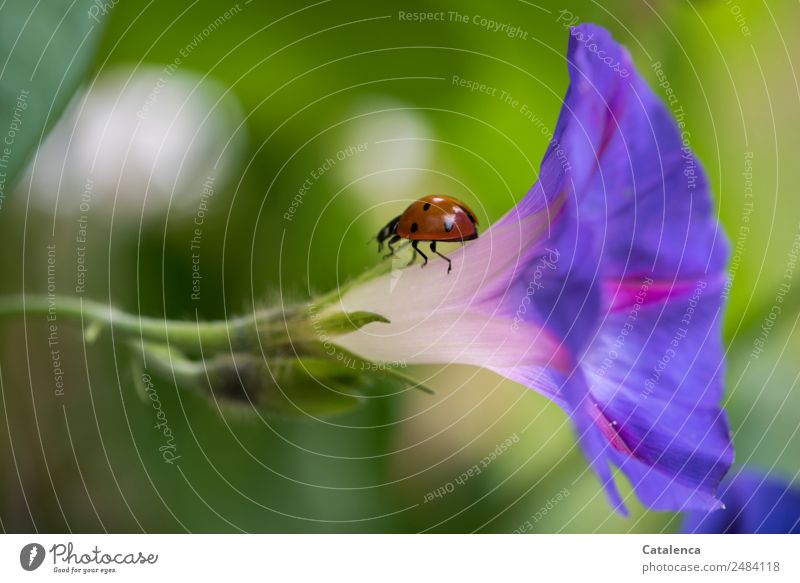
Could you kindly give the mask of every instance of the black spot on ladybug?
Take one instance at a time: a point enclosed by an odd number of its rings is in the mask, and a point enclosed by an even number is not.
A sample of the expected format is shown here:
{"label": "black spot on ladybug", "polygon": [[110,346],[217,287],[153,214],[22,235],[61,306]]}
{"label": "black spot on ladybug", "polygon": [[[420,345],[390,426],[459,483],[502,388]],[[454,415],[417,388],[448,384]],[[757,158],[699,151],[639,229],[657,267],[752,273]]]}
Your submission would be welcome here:
{"label": "black spot on ladybug", "polygon": [[455,218],[451,216],[449,216],[445,218],[444,223],[444,227],[446,232],[451,232],[455,224]]}
{"label": "black spot on ladybug", "polygon": [[426,211],[428,211],[430,209],[431,205],[430,203],[425,203],[423,206],[423,210]]}
{"label": "black spot on ladybug", "polygon": [[418,231],[418,224],[415,222],[411,224],[410,230],[413,234],[414,233]]}

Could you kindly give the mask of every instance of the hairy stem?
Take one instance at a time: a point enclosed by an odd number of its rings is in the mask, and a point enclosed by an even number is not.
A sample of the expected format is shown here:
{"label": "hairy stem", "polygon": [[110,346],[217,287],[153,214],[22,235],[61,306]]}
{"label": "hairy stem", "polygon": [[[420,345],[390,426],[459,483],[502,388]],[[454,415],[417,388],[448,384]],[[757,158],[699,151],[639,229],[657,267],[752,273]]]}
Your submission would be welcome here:
{"label": "hairy stem", "polygon": [[216,350],[238,345],[255,339],[258,333],[277,333],[280,329],[275,320],[276,313],[266,310],[256,313],[251,316],[235,318],[225,321],[182,321],[134,315],[102,303],[73,296],[19,295],[0,297],[0,317],[31,316],[44,317],[51,321],[64,318],[85,324],[87,329],[94,331],[98,327],[111,329],[128,338],[154,342],[167,342],[190,350],[199,348]]}

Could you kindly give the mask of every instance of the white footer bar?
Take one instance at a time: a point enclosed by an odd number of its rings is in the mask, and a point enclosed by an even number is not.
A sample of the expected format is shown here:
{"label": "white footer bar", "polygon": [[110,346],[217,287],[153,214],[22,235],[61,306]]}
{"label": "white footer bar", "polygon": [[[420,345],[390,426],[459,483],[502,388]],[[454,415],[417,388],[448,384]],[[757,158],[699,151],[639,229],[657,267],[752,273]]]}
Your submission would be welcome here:
{"label": "white footer bar", "polygon": [[547,581],[570,580],[625,582],[629,581],[666,580],[679,576],[690,580],[758,582],[800,581],[800,537],[788,535],[723,535],[701,536],[675,535],[40,535],[0,535],[0,581],[166,581],[189,576],[224,583],[255,579],[268,581],[389,582],[467,581]]}

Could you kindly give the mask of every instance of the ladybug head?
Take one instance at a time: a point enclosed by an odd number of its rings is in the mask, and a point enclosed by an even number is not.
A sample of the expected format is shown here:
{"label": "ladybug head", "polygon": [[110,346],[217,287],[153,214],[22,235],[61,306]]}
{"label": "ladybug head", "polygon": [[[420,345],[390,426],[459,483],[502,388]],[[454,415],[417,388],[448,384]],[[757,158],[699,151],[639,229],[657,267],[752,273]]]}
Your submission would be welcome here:
{"label": "ladybug head", "polygon": [[400,220],[400,216],[396,217],[385,226],[377,233],[376,238],[378,242],[379,247],[379,251],[382,250],[384,241],[389,238],[393,236],[396,232],[397,226]]}

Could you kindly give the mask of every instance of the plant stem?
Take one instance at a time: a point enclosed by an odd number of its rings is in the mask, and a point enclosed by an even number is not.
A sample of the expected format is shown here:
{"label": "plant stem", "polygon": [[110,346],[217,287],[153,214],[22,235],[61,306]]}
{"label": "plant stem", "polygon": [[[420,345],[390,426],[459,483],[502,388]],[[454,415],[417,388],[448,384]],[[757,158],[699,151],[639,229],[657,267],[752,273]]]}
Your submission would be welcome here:
{"label": "plant stem", "polygon": [[330,307],[345,290],[388,269],[387,264],[380,264],[339,289],[329,293],[311,303],[290,305],[279,308],[258,310],[249,315],[226,320],[208,321],[175,320],[131,314],[107,304],[77,296],[30,294],[7,296],[0,296],[0,319],[11,317],[37,317],[53,323],[62,318],[74,321],[84,327],[85,340],[92,342],[103,329],[111,329],[125,340],[172,345],[189,354],[209,356],[221,352],[251,351],[258,348],[266,354],[281,355],[300,353],[317,354],[322,337],[340,335],[374,321],[387,321],[379,315],[359,312],[349,314],[335,313],[313,323],[308,320],[311,307],[318,313],[321,308]]}
{"label": "plant stem", "polygon": [[17,295],[0,297],[0,318],[18,316],[45,316],[50,321],[63,317],[87,324],[87,328],[99,326],[111,328],[127,337],[148,341],[165,342],[188,348],[204,347],[210,349],[224,348],[237,344],[258,333],[260,322],[269,322],[265,329],[274,329],[273,314],[267,311],[261,312],[249,317],[242,317],[224,321],[182,321],[133,315],[103,303],[72,296]]}

